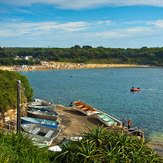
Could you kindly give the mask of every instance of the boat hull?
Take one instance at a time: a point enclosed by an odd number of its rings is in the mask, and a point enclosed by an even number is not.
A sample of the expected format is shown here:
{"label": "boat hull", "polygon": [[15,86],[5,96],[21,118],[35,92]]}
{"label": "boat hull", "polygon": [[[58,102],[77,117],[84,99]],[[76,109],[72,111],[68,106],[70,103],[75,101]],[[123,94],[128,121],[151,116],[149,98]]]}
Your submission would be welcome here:
{"label": "boat hull", "polygon": [[121,126],[122,125],[120,121],[113,117],[105,113],[101,112],[102,113],[97,113],[97,118],[103,123],[107,126]]}
{"label": "boat hull", "polygon": [[37,124],[48,127],[53,128],[58,128],[58,127],[60,123],[57,121],[48,120],[35,118],[27,117],[21,117],[21,123],[24,123],[22,124],[26,123]]}
{"label": "boat hull", "polygon": [[43,119],[56,121],[58,117],[58,115],[54,115],[50,114],[52,115],[48,114],[49,115],[45,114],[39,114],[39,112],[35,111],[27,111],[27,115],[30,117]]}
{"label": "boat hull", "polygon": [[97,110],[82,102],[76,101],[74,103],[76,109],[82,113],[88,116],[88,115],[92,115],[97,113]]}
{"label": "boat hull", "polygon": [[56,137],[58,137],[59,134],[61,130],[57,129],[54,129],[47,127],[35,124],[22,124],[21,126],[23,130],[25,130],[31,139],[33,141],[37,143],[40,143],[44,145],[49,145],[47,146],[51,145],[51,144]]}
{"label": "boat hull", "polygon": [[142,89],[133,88],[129,89],[131,90],[131,92],[141,91]]}

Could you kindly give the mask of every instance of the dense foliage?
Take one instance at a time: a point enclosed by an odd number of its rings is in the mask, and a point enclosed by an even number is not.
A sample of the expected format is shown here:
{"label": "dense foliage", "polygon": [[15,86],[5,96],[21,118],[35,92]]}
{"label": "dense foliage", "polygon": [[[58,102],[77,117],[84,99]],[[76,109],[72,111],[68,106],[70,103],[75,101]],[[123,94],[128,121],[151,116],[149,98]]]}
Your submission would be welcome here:
{"label": "dense foliage", "polygon": [[35,61],[22,59],[16,60],[13,58],[0,58],[0,65],[12,66],[15,65],[35,65],[40,64],[40,61]]}
{"label": "dense foliage", "polygon": [[20,133],[21,134],[13,134],[15,133],[8,134],[4,134],[4,132],[2,131],[0,131],[0,162],[3,163],[45,163],[50,162],[49,158],[51,153],[44,149],[40,149],[32,144],[32,141],[26,136]]}
{"label": "dense foliage", "polygon": [[124,163],[128,162],[139,163],[144,163],[151,162],[160,163],[161,161],[160,157],[150,148],[143,143],[144,142],[140,140],[136,137],[131,137],[124,133],[120,133],[115,131],[109,132],[107,132],[105,128],[101,127],[102,128],[97,128],[90,130],[90,133],[87,133],[83,134],[83,139],[80,141],[71,141],[67,140],[67,142],[62,144],[61,146],[62,150],[62,152],[58,153],[56,153],[55,158],[56,162],[65,163],[77,163],[77,162],[81,163],[85,162],[94,163],[101,163],[99,162],[108,163],[110,162],[115,163],[120,163],[120,162]]}
{"label": "dense foliage", "polygon": [[[24,64],[35,64],[40,62],[38,60],[52,61],[71,62],[75,62],[96,63],[122,63],[141,64],[162,65],[163,65],[163,48],[151,48],[143,47],[139,49],[133,49],[129,48],[125,49],[121,48],[107,48],[101,47],[93,48],[90,46],[85,46],[81,47],[77,45],[73,46],[75,47],[67,48],[0,48],[0,64],[3,65]],[[34,63],[32,60],[27,61],[23,60],[14,60],[14,59],[17,55],[21,58],[27,56],[33,56]]]}
{"label": "dense foliage", "polygon": [[31,101],[32,99],[33,94],[33,90],[30,86],[27,78],[24,76],[18,73],[14,72],[4,71],[0,70],[0,112],[3,113],[9,109],[15,109],[17,105],[17,80],[21,80],[22,86],[22,87],[26,89],[22,92],[22,101],[23,99],[23,98],[27,98],[28,101]]}
{"label": "dense foliage", "polygon": [[6,163],[13,162],[24,163],[28,162],[39,163],[71,163],[78,163],[76,162],[83,163],[110,163],[108,162],[116,163],[120,163],[120,162],[124,163],[128,162],[139,163],[144,163],[151,162],[159,163],[163,160],[150,148],[144,145],[142,141],[139,140],[135,137],[131,137],[125,134],[122,134],[118,132],[107,132],[102,126],[101,128],[97,128],[90,130],[90,133],[86,133],[82,135],[83,139],[80,141],[74,141],[68,140],[64,142],[60,145],[62,149],[62,152],[56,152],[56,153],[48,151],[46,148],[40,149],[36,146],[34,146],[29,138],[21,133],[19,134],[9,134],[5,135],[1,130],[0,133],[0,162],[4,162]]}

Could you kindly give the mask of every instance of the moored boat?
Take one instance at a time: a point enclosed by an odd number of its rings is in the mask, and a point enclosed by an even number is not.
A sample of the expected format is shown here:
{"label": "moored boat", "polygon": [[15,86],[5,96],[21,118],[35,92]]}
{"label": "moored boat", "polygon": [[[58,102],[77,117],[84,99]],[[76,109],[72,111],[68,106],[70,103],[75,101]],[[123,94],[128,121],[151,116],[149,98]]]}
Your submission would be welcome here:
{"label": "moored boat", "polygon": [[40,144],[49,145],[47,146],[51,145],[51,144],[55,138],[59,135],[60,131],[61,130],[47,127],[41,125],[33,124],[21,124],[22,129],[26,131],[29,135],[29,136],[32,140],[33,141],[37,143],[42,143]]}
{"label": "moored boat", "polygon": [[27,113],[28,116],[31,117],[43,119],[50,120],[54,120],[55,121],[56,120],[58,116],[58,112],[54,111],[45,110],[47,111],[43,110],[28,110]]}
{"label": "moored boat", "polygon": [[49,120],[36,118],[28,117],[21,117],[21,122],[22,124],[27,123],[37,124],[48,127],[54,128],[58,128],[58,127],[60,123],[61,122]]}
{"label": "moored boat", "polygon": [[97,113],[97,118],[103,123],[107,126],[121,126],[122,125],[121,121],[120,121],[113,117],[105,113],[101,112],[102,113]]}
{"label": "moored boat", "polygon": [[97,113],[98,111],[97,110],[82,102],[78,101],[74,101],[75,108],[79,111],[86,115],[92,115]]}

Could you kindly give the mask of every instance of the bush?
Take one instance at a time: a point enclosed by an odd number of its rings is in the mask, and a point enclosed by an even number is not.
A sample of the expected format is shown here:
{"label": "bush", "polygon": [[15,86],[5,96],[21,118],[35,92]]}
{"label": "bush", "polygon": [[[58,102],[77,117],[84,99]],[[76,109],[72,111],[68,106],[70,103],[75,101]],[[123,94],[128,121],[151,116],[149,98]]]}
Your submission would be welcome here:
{"label": "bush", "polygon": [[18,73],[14,72],[4,71],[0,70],[0,104],[0,112],[3,113],[7,111],[9,109],[15,109],[17,105],[17,80],[21,80],[22,86],[22,87],[25,88],[24,94],[22,91],[22,99],[24,102],[24,98],[27,98],[28,101],[31,101],[32,99],[33,94],[33,90],[30,86],[27,78],[24,76]]}
{"label": "bush", "polygon": [[161,162],[161,158],[150,148],[144,144],[142,140],[140,140],[136,137],[133,137],[129,136],[125,133],[121,133],[117,131],[109,131],[109,132],[103,127],[99,127],[101,128],[97,128],[93,129],[88,133],[83,134],[83,138],[82,140],[78,142],[72,141],[68,141],[60,146],[63,150],[59,153],[55,153],[54,160],[61,163],[68,162],[74,163],[79,162],[99,163],[102,162],[106,163],[113,162],[115,163],[124,162],[147,163],[145,162]]}

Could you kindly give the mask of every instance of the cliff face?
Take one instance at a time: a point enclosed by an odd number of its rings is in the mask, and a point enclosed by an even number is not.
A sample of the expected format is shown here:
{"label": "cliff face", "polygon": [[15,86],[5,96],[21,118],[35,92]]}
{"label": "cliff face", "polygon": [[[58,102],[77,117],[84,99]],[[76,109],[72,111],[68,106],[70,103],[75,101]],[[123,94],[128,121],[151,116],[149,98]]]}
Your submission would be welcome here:
{"label": "cliff face", "polygon": [[[9,131],[13,130],[11,131],[16,131],[17,117],[17,109],[10,109],[3,114],[0,113],[0,128],[4,129],[8,131],[9,129]],[[27,109],[27,107],[24,103],[21,107],[21,116],[25,116],[26,117],[27,115],[27,111],[26,113]]]}

